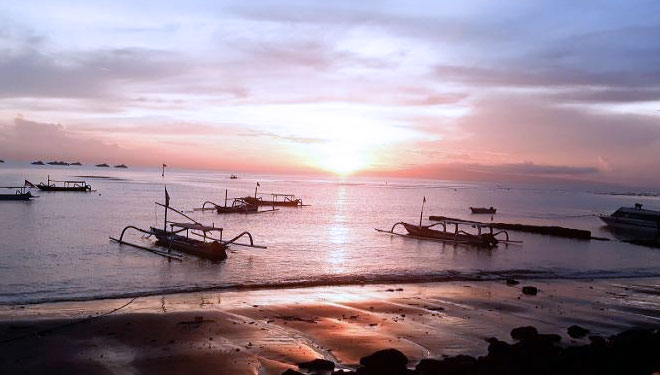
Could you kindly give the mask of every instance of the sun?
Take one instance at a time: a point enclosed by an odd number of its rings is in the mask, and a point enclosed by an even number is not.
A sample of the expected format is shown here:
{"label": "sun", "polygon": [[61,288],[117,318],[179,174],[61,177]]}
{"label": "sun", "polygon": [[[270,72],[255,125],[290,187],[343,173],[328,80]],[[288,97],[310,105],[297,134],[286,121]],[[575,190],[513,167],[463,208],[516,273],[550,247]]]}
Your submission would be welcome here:
{"label": "sun", "polygon": [[350,145],[334,142],[325,146],[322,151],[318,161],[320,167],[337,175],[347,176],[365,167],[364,150]]}

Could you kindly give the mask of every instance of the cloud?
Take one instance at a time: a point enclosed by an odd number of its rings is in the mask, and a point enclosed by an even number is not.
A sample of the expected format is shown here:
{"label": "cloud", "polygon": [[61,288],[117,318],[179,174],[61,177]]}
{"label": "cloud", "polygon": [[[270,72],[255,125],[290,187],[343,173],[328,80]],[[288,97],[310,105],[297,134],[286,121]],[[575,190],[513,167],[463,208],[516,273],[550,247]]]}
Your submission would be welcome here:
{"label": "cloud", "polygon": [[178,61],[174,54],[162,51],[136,48],[103,50],[69,53],[47,54],[31,49],[24,50],[16,53],[4,53],[0,55],[0,96],[7,98],[14,97],[36,97],[81,98],[117,96],[116,90],[127,85],[161,80],[181,74],[185,65],[182,61]]}
{"label": "cloud", "polygon": [[81,160],[90,161],[103,160],[114,162],[123,160],[128,151],[116,145],[106,143],[96,139],[79,137],[69,132],[61,124],[35,122],[17,116],[11,124],[0,124],[1,133],[0,138],[0,150],[16,159],[27,160],[38,159]]}

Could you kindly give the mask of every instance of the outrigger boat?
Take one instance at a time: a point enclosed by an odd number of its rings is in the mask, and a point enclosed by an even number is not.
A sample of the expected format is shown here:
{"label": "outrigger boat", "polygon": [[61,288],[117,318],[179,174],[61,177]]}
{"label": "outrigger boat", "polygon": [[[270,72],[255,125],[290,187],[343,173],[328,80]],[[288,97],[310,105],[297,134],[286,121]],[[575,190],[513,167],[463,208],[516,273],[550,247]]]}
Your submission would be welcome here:
{"label": "outrigger boat", "polygon": [[2,189],[15,189],[15,193],[0,194],[0,201],[27,201],[34,197],[29,190],[30,186],[26,185],[22,186],[14,187],[8,186],[0,187]]}
{"label": "outrigger boat", "polygon": [[[292,194],[280,194],[276,193],[264,194],[258,194],[257,190],[260,185],[257,181],[254,197],[249,196],[241,198],[245,203],[260,206],[280,206],[293,207],[304,206],[302,199],[297,198]],[[258,195],[264,195],[272,197],[270,200],[266,200],[261,197],[258,197]]]}
{"label": "outrigger boat", "polygon": [[[224,205],[220,205],[210,201],[205,201],[201,208],[194,208],[195,211],[215,210],[219,214],[225,214],[236,213],[249,214],[267,212],[276,211],[277,209],[273,208],[269,210],[260,210],[258,205],[249,203],[244,200],[244,198],[228,198],[228,192],[226,189],[225,194]],[[228,201],[232,201],[231,205],[228,205]]]}
{"label": "outrigger boat", "polygon": [[[39,184],[35,185],[30,182],[26,180],[26,184],[29,184],[29,186],[38,188],[39,190],[46,191],[71,192],[91,192],[92,190],[91,186],[84,181],[64,180],[66,181],[50,180],[49,175],[47,184],[40,182]],[[57,185],[56,183],[61,183],[61,185]]]}
{"label": "outrigger boat", "polygon": [[[378,232],[424,240],[440,242],[462,243],[479,247],[491,248],[495,247],[499,243],[519,243],[519,241],[511,241],[507,232],[502,230],[495,232],[493,227],[486,224],[457,220],[443,220],[433,224],[427,225],[422,225],[423,210],[426,199],[424,198],[420,215],[419,225],[402,222],[395,223],[390,230],[376,229]],[[469,226],[476,229],[477,233],[470,233],[462,229],[461,226]],[[408,234],[399,233],[395,232],[396,227],[400,225],[405,229]],[[450,225],[454,225],[454,231],[448,230]],[[442,226],[442,230],[432,228]],[[504,236],[504,238],[498,238],[498,236]]]}
{"label": "outrigger boat", "polygon": [[[146,230],[130,225],[123,229],[119,238],[109,237],[112,241],[142,249],[175,260],[182,260],[182,253],[184,253],[217,262],[227,259],[227,250],[230,244],[258,248],[267,248],[264,246],[254,245],[252,235],[246,231],[226,241],[222,239],[223,229],[219,227],[203,225],[180,211],[169,206],[169,196],[165,190],[166,197],[164,205],[155,201],[155,204],[165,208],[165,215],[162,229],[153,227]],[[151,236],[155,236],[156,240],[155,245],[165,249],[161,250],[139,245],[124,241],[123,236],[128,229],[133,229]],[[190,222],[175,222],[166,220],[168,211],[174,212],[186,218]],[[249,244],[235,242],[245,236],[249,237]],[[191,238],[191,235],[201,238]]]}

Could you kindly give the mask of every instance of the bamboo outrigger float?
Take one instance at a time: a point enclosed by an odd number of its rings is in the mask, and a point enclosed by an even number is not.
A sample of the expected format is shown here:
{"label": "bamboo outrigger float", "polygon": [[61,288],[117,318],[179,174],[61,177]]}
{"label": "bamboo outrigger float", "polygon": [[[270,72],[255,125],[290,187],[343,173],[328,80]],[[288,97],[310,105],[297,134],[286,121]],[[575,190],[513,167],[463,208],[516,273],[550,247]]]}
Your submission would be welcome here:
{"label": "bamboo outrigger float", "polygon": [[[26,180],[26,184],[29,184],[30,186],[38,188],[39,190],[46,191],[69,192],[91,192],[92,190],[91,186],[84,181],[68,180],[61,181],[55,180],[51,180],[49,176],[48,177],[47,183],[40,182],[39,184],[35,185]],[[57,185],[56,183],[61,183],[61,185]]]}
{"label": "bamboo outrigger float", "polygon": [[[155,202],[158,206],[164,207],[165,211],[163,229],[152,227],[146,230],[130,225],[123,229],[119,238],[109,237],[112,241],[142,249],[175,260],[182,260],[184,253],[217,262],[227,259],[227,250],[231,244],[239,246],[244,246],[258,248],[267,248],[263,246],[255,245],[251,234],[246,231],[226,241],[222,238],[223,228],[212,226],[203,225],[182,212],[169,206],[169,196],[166,190],[166,204]],[[160,250],[124,241],[123,236],[129,228],[156,238],[155,245],[165,249]],[[166,220],[168,211],[174,212],[186,218],[190,222],[175,222]],[[235,241],[247,236],[249,243],[239,243]],[[194,235],[200,239],[190,238]]]}
{"label": "bamboo outrigger float", "polygon": [[[424,198],[420,215],[419,225],[402,222],[395,223],[390,230],[376,229],[379,232],[422,240],[441,242],[447,242],[465,244],[480,247],[491,248],[495,247],[499,243],[520,243],[521,241],[511,241],[507,232],[503,230],[495,232],[493,227],[486,224],[456,220],[444,220],[428,225],[422,225],[423,210],[426,199]],[[469,226],[476,229],[478,233],[470,233],[462,229],[461,226]],[[407,234],[395,232],[396,227],[400,225],[405,229]],[[442,230],[432,228],[441,226]],[[450,229],[453,224],[453,231]]]}

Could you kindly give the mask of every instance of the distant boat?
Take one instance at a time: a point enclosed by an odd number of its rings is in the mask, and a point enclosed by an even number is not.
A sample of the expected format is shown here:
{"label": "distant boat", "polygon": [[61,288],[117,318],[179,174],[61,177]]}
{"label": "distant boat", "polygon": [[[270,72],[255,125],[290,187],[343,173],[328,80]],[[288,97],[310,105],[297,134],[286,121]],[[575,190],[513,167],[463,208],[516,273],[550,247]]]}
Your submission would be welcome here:
{"label": "distant boat", "polygon": [[1,189],[16,190],[12,193],[0,194],[0,201],[26,201],[34,197],[29,190],[29,186],[21,186],[15,187],[7,186],[5,187],[0,187]]}
{"label": "distant boat", "polygon": [[45,164],[41,161],[35,161],[30,163],[33,165],[43,165]]}
{"label": "distant boat", "polygon": [[250,196],[241,198],[245,203],[249,205],[262,206],[286,206],[293,207],[302,206],[303,204],[301,199],[297,199],[294,195],[286,194],[271,194],[272,198],[271,200],[265,200],[260,197],[258,198],[252,197]]}
{"label": "distant boat", "polygon": [[104,163],[102,164],[97,164],[96,167],[110,167],[108,164]]}
{"label": "distant boat", "polygon": [[62,161],[53,161],[46,163],[50,165],[69,166],[69,163]]}
{"label": "distant boat", "polygon": [[660,211],[654,210],[643,209],[641,204],[637,203],[634,207],[622,207],[620,208],[610,215],[601,215],[600,219],[610,227],[622,229],[632,229],[643,230],[660,231]]}
{"label": "distant boat", "polygon": [[118,164],[120,165],[115,165],[114,168],[129,168],[124,164]]}
{"label": "distant boat", "polygon": [[4,163],[5,161],[0,159],[0,163]]}
{"label": "distant boat", "polygon": [[230,179],[238,179],[238,176],[237,176],[233,174],[230,176]]}
{"label": "distant boat", "polygon": [[471,213],[474,214],[495,214],[496,212],[496,208],[492,207],[487,208],[483,207],[470,207]]}
{"label": "distant boat", "polygon": [[[38,183],[40,184],[35,185],[26,180],[26,185],[36,187],[40,190],[45,191],[70,192],[91,192],[91,186],[84,181],[76,181],[70,180],[64,181],[50,180],[48,175],[47,185],[42,182]],[[55,184],[57,183],[62,183],[59,185]]]}
{"label": "distant boat", "polygon": [[69,165],[73,166],[79,166],[83,165],[79,162],[74,162]]}

